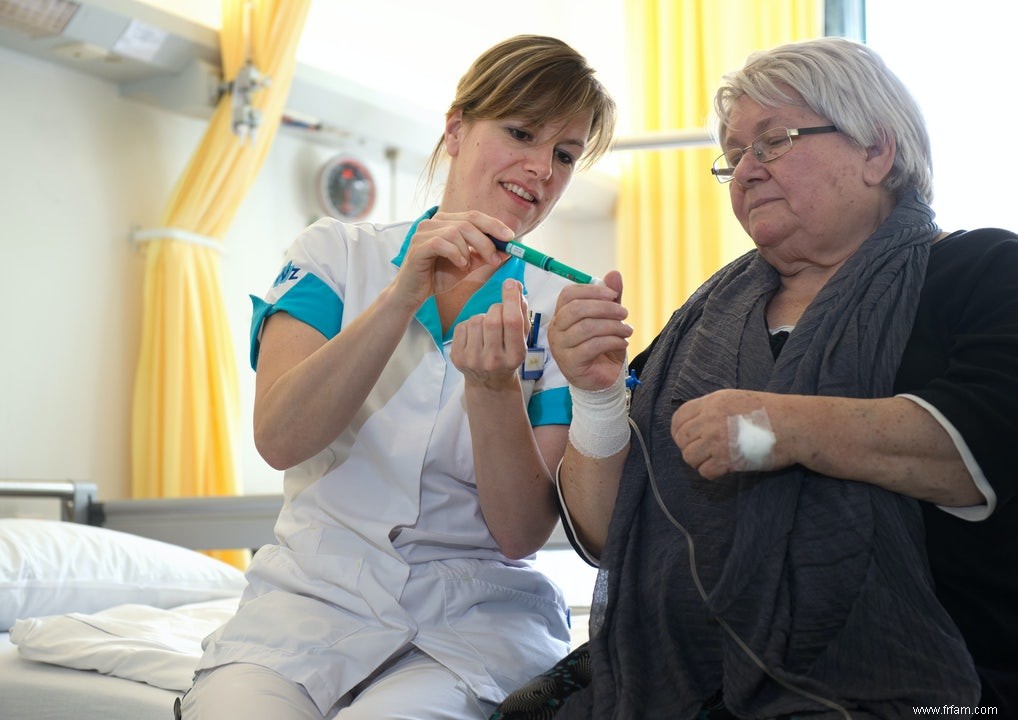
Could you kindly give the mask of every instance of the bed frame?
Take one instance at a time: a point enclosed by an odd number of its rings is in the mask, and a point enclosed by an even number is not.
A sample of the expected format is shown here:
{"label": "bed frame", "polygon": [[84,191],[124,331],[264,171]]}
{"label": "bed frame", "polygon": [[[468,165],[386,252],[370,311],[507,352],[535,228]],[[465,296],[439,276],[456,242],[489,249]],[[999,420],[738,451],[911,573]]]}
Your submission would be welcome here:
{"label": "bed frame", "polygon": [[256,548],[275,541],[273,527],[283,501],[282,495],[260,495],[217,497],[122,500],[99,501],[95,483],[79,481],[34,481],[0,480],[0,498],[50,499],[59,504],[60,520],[91,524],[171,543],[192,549]]}
{"label": "bed frame", "polygon": [[[273,526],[284,501],[282,495],[244,495],[211,497],[116,500],[99,501],[96,483],[83,481],[0,480],[0,498],[50,499],[59,504],[60,520],[101,526],[198,550],[245,548],[255,549],[275,541]],[[565,533],[559,523],[544,549],[571,549]]]}

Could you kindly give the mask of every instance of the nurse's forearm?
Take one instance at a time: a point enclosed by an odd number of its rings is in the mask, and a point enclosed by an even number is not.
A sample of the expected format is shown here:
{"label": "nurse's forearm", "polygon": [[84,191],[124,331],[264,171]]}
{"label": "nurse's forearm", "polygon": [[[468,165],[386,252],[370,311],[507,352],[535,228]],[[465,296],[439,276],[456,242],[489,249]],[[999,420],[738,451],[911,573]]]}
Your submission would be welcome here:
{"label": "nurse's forearm", "polygon": [[256,382],[254,417],[255,442],[261,455],[273,468],[286,469],[312,457],[330,444],[349,424],[362,405],[404,334],[413,314],[412,308],[400,305],[387,290],[361,315],[334,337],[328,340],[312,327],[283,313],[272,316],[266,321],[262,335]]}
{"label": "nurse's forearm", "polygon": [[548,540],[557,520],[557,513],[551,467],[558,461],[566,443],[567,426],[551,426],[531,429],[519,384],[513,388],[495,389],[468,383],[465,392],[472,442],[477,489],[482,512],[490,532],[504,554],[513,559],[525,557],[537,551]]}

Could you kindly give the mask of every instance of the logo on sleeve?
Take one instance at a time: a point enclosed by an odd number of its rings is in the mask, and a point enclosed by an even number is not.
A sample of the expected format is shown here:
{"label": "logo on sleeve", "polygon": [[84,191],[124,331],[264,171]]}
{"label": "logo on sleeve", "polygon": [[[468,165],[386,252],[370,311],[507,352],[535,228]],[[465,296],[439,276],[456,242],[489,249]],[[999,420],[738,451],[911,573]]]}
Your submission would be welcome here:
{"label": "logo on sleeve", "polygon": [[299,268],[293,265],[292,260],[285,265],[273,283],[273,287],[276,287],[289,281],[296,280],[300,272]]}

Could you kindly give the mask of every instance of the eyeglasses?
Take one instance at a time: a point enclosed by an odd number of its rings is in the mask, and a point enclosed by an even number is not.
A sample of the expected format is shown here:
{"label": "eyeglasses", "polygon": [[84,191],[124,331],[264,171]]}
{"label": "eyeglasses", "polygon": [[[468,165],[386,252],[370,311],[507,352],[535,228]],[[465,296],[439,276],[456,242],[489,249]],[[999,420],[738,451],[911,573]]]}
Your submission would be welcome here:
{"label": "eyeglasses", "polygon": [[733,178],[736,167],[748,151],[752,150],[756,160],[762,163],[771,162],[792,150],[792,138],[807,135],[838,132],[838,128],[832,125],[803,128],[795,128],[775,127],[757,136],[750,145],[744,148],[730,150],[718,157],[712,165],[711,172],[720,183],[730,182]]}

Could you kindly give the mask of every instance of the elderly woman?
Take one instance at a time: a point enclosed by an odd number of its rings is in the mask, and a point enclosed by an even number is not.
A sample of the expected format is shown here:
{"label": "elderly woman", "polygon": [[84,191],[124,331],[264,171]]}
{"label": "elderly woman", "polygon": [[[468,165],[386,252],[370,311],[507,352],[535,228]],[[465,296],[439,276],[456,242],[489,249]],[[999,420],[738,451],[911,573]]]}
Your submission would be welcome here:
{"label": "elderly woman", "polygon": [[[730,189],[732,208],[757,248],[721,270],[694,294],[632,365],[640,381],[627,400],[627,337],[620,275],[610,272],[604,285],[564,289],[550,331],[550,348],[570,384],[575,409],[570,439],[558,476],[564,517],[579,550],[600,568],[593,604],[590,649],[592,683],[570,696],[557,717],[773,718],[778,717],[911,717],[917,706],[975,707],[980,701],[980,681],[969,651],[982,667],[989,702],[994,675],[1015,667],[1015,572],[1015,475],[1007,453],[1018,437],[1018,235],[999,230],[946,233],[933,222],[929,142],[919,109],[903,85],[870,49],[844,39],[826,38],[758,53],[717,92],[718,135],[723,151],[711,172]],[[926,562],[924,511],[932,563]]]}

